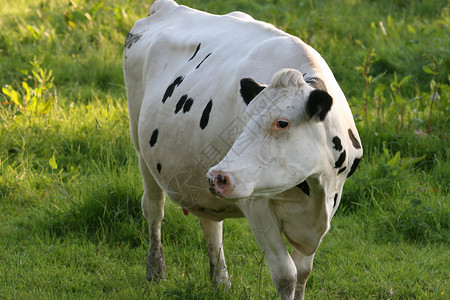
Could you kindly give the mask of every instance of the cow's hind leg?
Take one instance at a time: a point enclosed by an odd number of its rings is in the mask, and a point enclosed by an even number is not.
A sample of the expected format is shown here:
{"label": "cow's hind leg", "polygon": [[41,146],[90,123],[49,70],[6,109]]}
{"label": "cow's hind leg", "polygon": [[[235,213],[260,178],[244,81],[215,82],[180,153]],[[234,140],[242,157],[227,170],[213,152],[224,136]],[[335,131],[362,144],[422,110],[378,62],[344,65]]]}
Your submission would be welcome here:
{"label": "cow's hind leg", "polygon": [[207,246],[210,264],[210,276],[212,281],[215,288],[222,288],[226,290],[230,288],[231,284],[228,278],[228,274],[224,255],[222,239],[222,221],[218,222],[214,221],[208,219],[200,218],[201,227],[203,231]]}
{"label": "cow's hind leg", "polygon": [[164,211],[165,195],[164,193],[155,181],[142,157],[140,155],[139,160],[140,168],[144,185],[144,194],[142,198],[142,207],[144,216],[147,218],[149,227],[150,241],[150,247],[146,263],[146,277],[149,282],[161,280],[165,279],[166,275],[166,271],[165,260],[161,240],[161,222],[164,216]]}
{"label": "cow's hind leg", "polygon": [[297,269],[297,283],[295,293],[295,300],[302,300],[304,299],[306,284],[308,278],[312,270],[313,261],[314,257],[314,254],[310,256],[305,256],[297,251],[295,249],[292,254],[293,259]]}

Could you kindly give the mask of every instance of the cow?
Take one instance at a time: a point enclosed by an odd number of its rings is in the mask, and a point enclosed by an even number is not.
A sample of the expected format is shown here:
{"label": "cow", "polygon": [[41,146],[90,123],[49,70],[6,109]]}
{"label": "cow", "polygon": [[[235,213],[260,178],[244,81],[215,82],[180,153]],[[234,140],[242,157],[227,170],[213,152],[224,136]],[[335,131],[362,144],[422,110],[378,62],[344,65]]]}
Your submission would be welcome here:
{"label": "cow", "polygon": [[[269,267],[273,283],[281,299],[303,299],[307,279],[312,269],[314,255],[330,226],[330,221],[340,204],[344,182],[352,175],[361,159],[363,151],[351,111],[344,95],[326,62],[315,50],[297,38],[240,11],[218,16],[180,5],[171,0],[158,0],[150,8],[149,16],[137,22],[127,35],[124,48],[123,65],[128,103],[131,137],[137,152],[144,189],[141,206],[149,224],[150,246],[146,263],[146,277],[149,282],[166,279],[165,262],[161,240],[161,222],[164,216],[165,195],[180,206],[185,214],[191,213],[199,218],[206,242],[210,264],[210,276],[213,286],[228,289],[230,285],[222,242],[222,225],[225,218],[246,218]],[[293,247],[293,253],[288,253],[282,234]]]}

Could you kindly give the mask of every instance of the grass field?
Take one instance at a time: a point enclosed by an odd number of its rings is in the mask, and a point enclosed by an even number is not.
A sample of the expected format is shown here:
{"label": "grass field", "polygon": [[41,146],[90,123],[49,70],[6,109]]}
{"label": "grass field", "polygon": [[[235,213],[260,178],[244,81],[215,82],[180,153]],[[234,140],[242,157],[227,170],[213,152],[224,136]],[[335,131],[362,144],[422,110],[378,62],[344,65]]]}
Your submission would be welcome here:
{"label": "grass field", "polygon": [[[245,219],[225,220],[224,225],[224,247],[233,287],[229,292],[215,291],[209,282],[209,265],[206,248],[197,218],[183,215],[180,208],[167,201],[163,230],[168,279],[160,284],[147,284],[145,277],[145,259],[149,244],[146,221],[141,214],[140,199],[143,190],[136,157],[129,135],[127,109],[122,70],[122,50],[126,34],[135,21],[146,16],[151,3],[146,1],[114,0],[97,1],[79,0],[7,0],[0,5],[0,221],[0,299],[273,299],[277,297],[267,266]],[[192,0],[178,2],[217,14],[241,10],[303,39],[319,51],[329,64],[349,101],[361,136],[365,154],[358,170],[345,184],[342,204],[332,222],[332,227],[318,251],[306,293],[307,299],[448,299],[450,292],[450,221],[449,72],[450,66],[449,1],[428,0],[262,1],[233,0],[221,1]]]}

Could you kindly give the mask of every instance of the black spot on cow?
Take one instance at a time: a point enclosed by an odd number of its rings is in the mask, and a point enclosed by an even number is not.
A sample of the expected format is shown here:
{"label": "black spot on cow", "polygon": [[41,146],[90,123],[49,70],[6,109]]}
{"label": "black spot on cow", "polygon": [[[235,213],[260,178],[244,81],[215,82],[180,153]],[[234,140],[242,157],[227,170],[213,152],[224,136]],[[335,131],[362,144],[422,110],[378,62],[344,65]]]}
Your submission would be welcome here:
{"label": "black spot on cow", "polygon": [[167,88],[162,100],[162,103],[165,103],[168,98],[171,97],[175,89],[175,87],[179,86],[182,82],[184,78],[183,76],[180,76],[176,78],[173,83],[170,84]]}
{"label": "black spot on cow", "polygon": [[209,53],[196,67],[195,69],[198,69],[202,64],[212,53]]}
{"label": "black spot on cow", "polygon": [[155,129],[152,134],[149,142],[151,147],[152,147],[156,144],[158,136],[158,129]]}
{"label": "black spot on cow", "polygon": [[157,167],[158,173],[162,173],[161,172],[162,165],[159,163],[157,163]]}
{"label": "black spot on cow", "polygon": [[183,113],[185,113],[189,111],[193,103],[193,99],[192,98],[188,98],[185,103],[183,107]]}
{"label": "black spot on cow", "polygon": [[212,108],[213,103],[211,98],[207,105],[203,111],[200,122],[200,128],[203,130],[207,125],[209,120],[209,116]]}
{"label": "black spot on cow", "polygon": [[344,150],[341,154],[338,159],[335,163],[335,168],[340,168],[345,161],[346,157],[346,151]]}
{"label": "black spot on cow", "polygon": [[182,109],[185,104],[186,101],[188,97],[187,95],[183,95],[180,99],[176,105],[175,111],[174,113],[176,114]]}
{"label": "black spot on cow", "polygon": [[354,160],[349,173],[348,172],[347,178],[348,178],[354,173],[358,166],[361,159],[362,158],[355,158],[355,160]]}
{"label": "black spot on cow", "polygon": [[337,192],[334,197],[334,201],[333,208],[336,207],[338,196]]}
{"label": "black spot on cow", "polygon": [[252,79],[250,78],[244,78],[240,80],[240,93],[243,99],[247,106],[265,87],[264,85],[261,85]]}
{"label": "black spot on cow", "polygon": [[355,137],[351,129],[348,129],[348,131],[349,137],[352,142],[353,146],[357,149],[360,149],[361,147],[360,143]]}
{"label": "black spot on cow", "polygon": [[310,188],[306,180],[296,186],[301,189],[307,196],[310,196]]}
{"label": "black spot on cow", "polygon": [[134,43],[138,42],[139,40],[142,36],[142,34],[134,34],[130,32],[127,33],[129,34],[127,34],[124,46],[125,47],[129,49],[133,44]]}
{"label": "black spot on cow", "polygon": [[340,174],[346,170],[346,167],[344,167],[338,171],[338,174]]}
{"label": "black spot on cow", "polygon": [[326,93],[327,89],[326,86],[324,82],[324,81],[319,78],[315,77],[311,77],[313,78],[309,78],[305,79],[305,83],[306,82],[311,86],[316,89],[325,91]]}
{"label": "black spot on cow", "polygon": [[334,145],[334,149],[338,151],[341,151],[343,149],[342,146],[341,141],[339,137],[335,136],[332,140],[332,141]]}
{"label": "black spot on cow", "polygon": [[193,103],[193,99],[188,97],[187,95],[183,95],[180,99],[176,105],[174,114],[175,113],[176,114],[182,109],[183,109],[183,113],[185,113],[189,111]]}
{"label": "black spot on cow", "polygon": [[190,59],[188,60],[190,61],[195,57],[200,49],[201,45],[201,44],[200,42],[196,49],[194,53]]}
{"label": "black spot on cow", "polygon": [[306,106],[306,111],[310,118],[313,118],[314,116],[318,116],[319,120],[322,121],[324,120],[328,112],[331,108],[333,101],[332,97],[325,91],[316,89],[311,92],[307,101]]}

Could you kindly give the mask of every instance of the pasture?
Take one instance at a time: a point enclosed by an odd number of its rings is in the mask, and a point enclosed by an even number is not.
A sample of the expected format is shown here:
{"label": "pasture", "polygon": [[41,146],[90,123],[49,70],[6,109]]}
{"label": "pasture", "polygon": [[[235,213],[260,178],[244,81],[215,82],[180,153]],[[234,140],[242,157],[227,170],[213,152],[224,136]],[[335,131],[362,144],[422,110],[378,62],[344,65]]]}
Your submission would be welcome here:
{"label": "pasture", "polygon": [[[232,287],[228,292],[215,291],[210,283],[207,250],[197,217],[184,215],[181,209],[167,200],[162,232],[167,268],[167,280],[158,284],[148,284],[145,279],[145,260],[149,245],[147,223],[141,213],[140,200],[143,189],[136,155],[130,139],[122,64],[123,42],[135,21],[146,16],[152,1],[109,0],[101,1],[79,0],[4,0],[0,8],[0,299],[277,299],[267,266],[245,219],[224,220],[224,246]],[[221,1],[179,0],[180,4],[219,14],[240,10],[299,37],[316,49],[327,61],[349,102],[360,134],[365,153],[359,168],[346,184],[341,204],[317,253],[306,291],[306,299],[448,299],[450,292],[450,218],[449,71],[450,67],[449,2],[436,0],[390,1],[386,0],[304,1],[284,0],[262,1],[235,0]]]}

